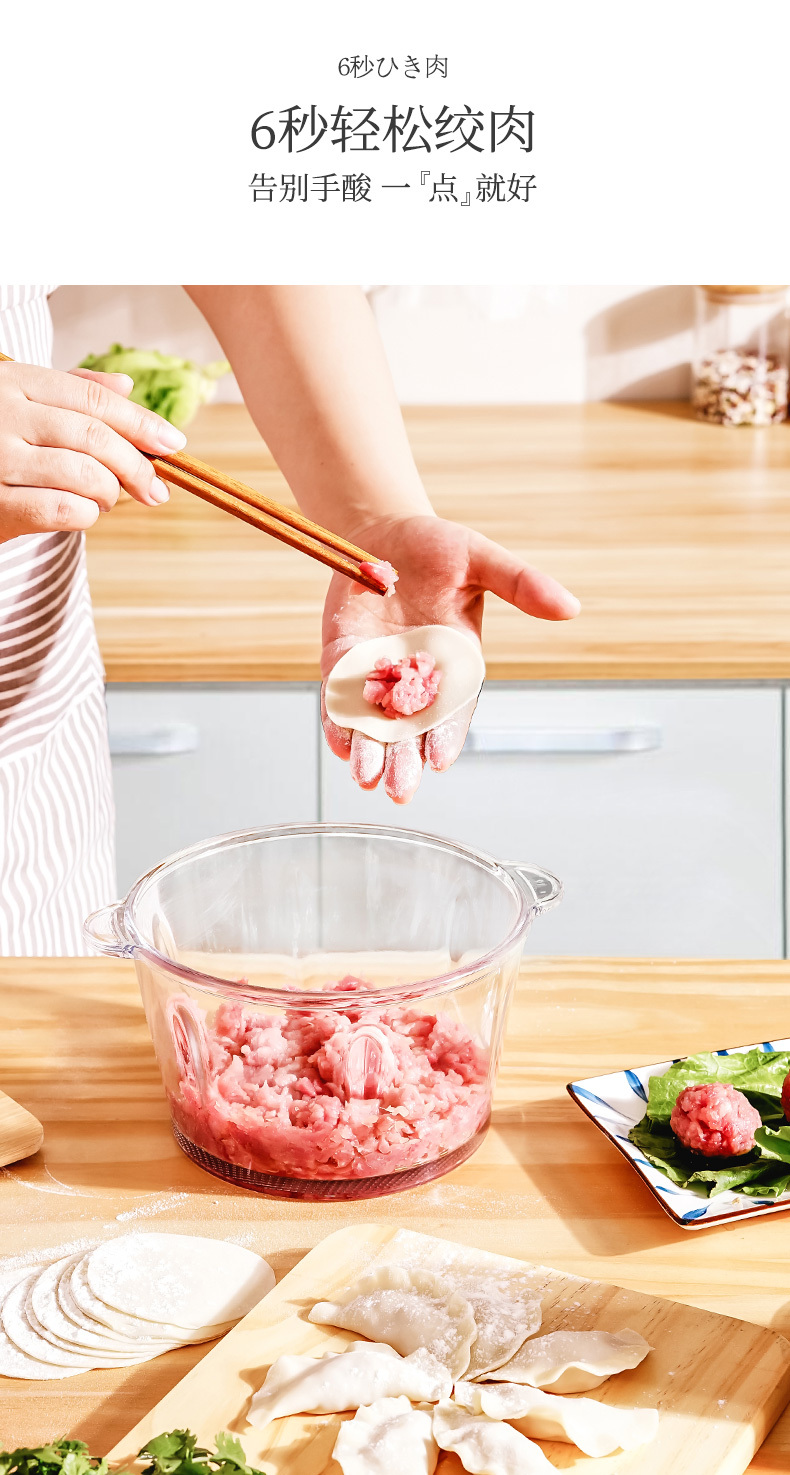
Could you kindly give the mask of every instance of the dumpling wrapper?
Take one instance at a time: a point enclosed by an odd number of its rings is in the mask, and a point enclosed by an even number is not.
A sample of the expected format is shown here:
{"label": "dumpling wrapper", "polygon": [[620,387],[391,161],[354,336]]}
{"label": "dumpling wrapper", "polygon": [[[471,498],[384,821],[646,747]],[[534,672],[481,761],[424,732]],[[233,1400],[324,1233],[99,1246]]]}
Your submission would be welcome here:
{"label": "dumpling wrapper", "polygon": [[63,1368],[73,1368],[84,1372],[98,1366],[124,1366],[129,1364],[129,1355],[123,1354],[118,1357],[109,1354],[82,1352],[58,1347],[37,1332],[28,1320],[25,1311],[26,1303],[34,1275],[20,1281],[4,1296],[0,1312],[4,1333],[11,1342],[31,1360]]}
{"label": "dumpling wrapper", "polygon": [[[336,664],[325,683],[324,696],[328,717],[341,728],[355,729],[383,744],[417,737],[446,721],[479,696],[485,677],[485,665],[480,648],[471,637],[447,626],[434,625],[421,627],[361,642],[345,653]],[[437,694],[430,706],[412,716],[389,717],[363,698],[364,681],[382,657],[395,662],[424,650],[434,658],[441,680]]]}
{"label": "dumpling wrapper", "polygon": [[[29,1357],[9,1339],[0,1322],[0,1376],[11,1378],[35,1380],[58,1380],[78,1375],[82,1369],[71,1367],[60,1367]],[[13,1287],[21,1281],[30,1282],[40,1270],[45,1269],[47,1261],[35,1266],[13,1266],[0,1271],[0,1305]]]}
{"label": "dumpling wrapper", "polygon": [[461,1377],[469,1366],[471,1346],[477,1334],[473,1311],[468,1301],[443,1278],[431,1272],[397,1265],[385,1265],[371,1271],[347,1289],[341,1302],[318,1302],[308,1315],[311,1322],[336,1326],[389,1345],[405,1356],[422,1351],[448,1370],[453,1378]]}
{"label": "dumpling wrapper", "polygon": [[126,1235],[103,1243],[87,1256],[85,1269],[88,1287],[101,1302],[127,1316],[172,1323],[189,1331],[243,1318],[273,1287],[276,1279],[270,1267],[260,1256],[242,1246],[221,1239],[160,1233]]}
{"label": "dumpling wrapper", "polygon": [[408,1475],[433,1475],[438,1461],[438,1447],[432,1433],[432,1412],[413,1408],[407,1397],[395,1398],[382,1398],[358,1410],[354,1418],[341,1426],[333,1452],[333,1457],[345,1475],[394,1475],[398,1471]]}
{"label": "dumpling wrapper", "polygon": [[636,1331],[627,1327],[620,1332],[560,1330],[526,1342],[514,1358],[489,1375],[492,1380],[524,1384],[551,1391],[556,1394],[572,1394],[588,1391],[599,1386],[611,1376],[639,1365],[652,1349],[649,1343]]}
{"label": "dumpling wrapper", "polygon": [[444,1369],[430,1368],[421,1358],[403,1357],[391,1347],[371,1342],[357,1342],[338,1353],[327,1353],[320,1357],[285,1354],[277,1358],[270,1368],[262,1386],[252,1399],[247,1416],[249,1423],[263,1429],[274,1419],[302,1413],[319,1414],[339,1413],[372,1404],[379,1400],[404,1397],[415,1402],[436,1402],[449,1395],[452,1380]]}
{"label": "dumpling wrapper", "polygon": [[585,1454],[596,1458],[608,1455],[619,1449],[630,1450],[653,1440],[657,1436],[659,1416],[657,1410],[648,1408],[623,1409],[582,1397],[563,1397],[524,1385],[511,1383],[488,1385],[459,1382],[454,1387],[454,1400],[469,1412],[516,1423],[520,1432],[533,1439],[555,1440],[573,1444]]}
{"label": "dumpling wrapper", "polygon": [[[146,1346],[130,1353],[117,1354],[113,1351],[88,1353],[71,1348],[51,1337],[28,1316],[27,1303],[33,1277],[17,1283],[3,1299],[0,1315],[5,1339],[33,1363],[48,1365],[55,1369],[82,1371],[98,1368],[126,1367],[150,1360],[169,1348],[159,1345],[153,1350]],[[31,1372],[30,1377],[43,1375]],[[28,1375],[20,1372],[18,1376]]]}
{"label": "dumpling wrapper", "polygon": [[441,1449],[455,1453],[465,1469],[473,1475],[550,1475],[556,1468],[548,1460],[539,1446],[506,1423],[492,1420],[485,1416],[471,1414],[451,1401],[443,1401],[434,1409],[433,1422],[434,1438]]}
{"label": "dumpling wrapper", "polygon": [[99,1352],[120,1356],[135,1353],[145,1346],[154,1351],[163,1351],[172,1346],[172,1341],[147,1336],[142,1330],[139,1338],[122,1339],[96,1321],[90,1329],[67,1316],[60,1303],[58,1289],[61,1278],[82,1258],[80,1253],[56,1260],[34,1277],[29,1289],[26,1314],[34,1330],[53,1340],[56,1346],[63,1344],[71,1350],[92,1355]]}
{"label": "dumpling wrapper", "polygon": [[188,1344],[212,1339],[225,1333],[235,1322],[229,1321],[219,1325],[190,1330],[171,1324],[129,1316],[105,1305],[90,1289],[86,1276],[87,1253],[69,1270],[65,1270],[58,1284],[58,1299],[66,1314],[83,1326],[90,1328],[98,1324],[106,1326],[111,1335],[135,1341],[141,1336],[177,1344]]}

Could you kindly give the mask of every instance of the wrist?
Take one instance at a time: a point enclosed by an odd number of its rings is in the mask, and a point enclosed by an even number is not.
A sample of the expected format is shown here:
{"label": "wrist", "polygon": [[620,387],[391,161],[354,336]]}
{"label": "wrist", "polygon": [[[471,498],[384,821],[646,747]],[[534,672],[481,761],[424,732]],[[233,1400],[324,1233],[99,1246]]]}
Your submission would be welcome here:
{"label": "wrist", "polygon": [[333,529],[349,540],[367,551],[378,553],[394,539],[406,525],[421,519],[434,519],[438,516],[426,497],[410,499],[404,499],[395,505],[390,501],[386,506],[379,509],[368,506],[347,509],[342,519],[342,526],[333,520]]}

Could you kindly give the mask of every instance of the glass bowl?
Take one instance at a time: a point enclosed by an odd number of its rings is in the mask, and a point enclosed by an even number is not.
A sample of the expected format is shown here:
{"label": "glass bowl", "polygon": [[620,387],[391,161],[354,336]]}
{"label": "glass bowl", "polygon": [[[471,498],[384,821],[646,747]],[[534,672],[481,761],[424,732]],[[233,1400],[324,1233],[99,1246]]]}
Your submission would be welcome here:
{"label": "glass bowl", "polygon": [[95,951],[133,959],[178,1144],[195,1162],[221,1178],[273,1196],[318,1200],[366,1198],[414,1186],[446,1172],[470,1156],[486,1133],[508,1006],[532,918],[559,900],[562,887],[555,877],[533,866],[502,866],[484,855],[438,837],[400,829],[345,823],[256,829],[213,838],[172,856],[138,880],[126,897],[89,916],[84,933]]}

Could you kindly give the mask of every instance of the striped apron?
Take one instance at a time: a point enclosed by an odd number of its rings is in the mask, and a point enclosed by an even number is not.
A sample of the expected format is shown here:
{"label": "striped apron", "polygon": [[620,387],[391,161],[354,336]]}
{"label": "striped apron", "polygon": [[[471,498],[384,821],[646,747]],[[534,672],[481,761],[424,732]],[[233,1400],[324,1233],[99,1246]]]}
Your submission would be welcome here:
{"label": "striped apron", "polygon": [[[94,627],[87,581],[83,533],[70,532],[22,536],[0,544],[0,955],[77,955],[87,952],[80,932],[85,915],[115,897],[114,816],[104,693],[104,675]],[[52,287],[0,287],[0,351],[19,361],[44,366],[51,365],[52,325],[46,296]]]}

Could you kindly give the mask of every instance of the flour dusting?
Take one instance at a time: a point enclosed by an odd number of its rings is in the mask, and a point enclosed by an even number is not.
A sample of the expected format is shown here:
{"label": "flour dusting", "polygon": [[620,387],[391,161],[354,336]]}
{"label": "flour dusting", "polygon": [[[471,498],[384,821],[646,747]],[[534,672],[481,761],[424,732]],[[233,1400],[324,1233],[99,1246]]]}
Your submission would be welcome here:
{"label": "flour dusting", "polygon": [[152,1217],[170,1210],[187,1201],[191,1196],[186,1192],[175,1192],[163,1196],[153,1201],[119,1213],[115,1215],[116,1222],[125,1222],[142,1218]]}

